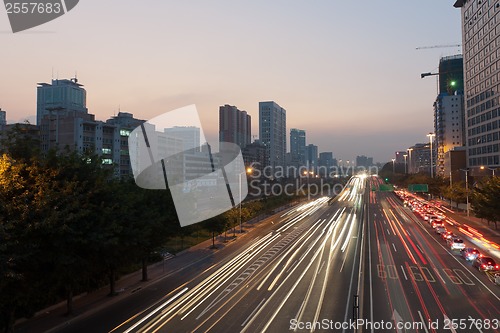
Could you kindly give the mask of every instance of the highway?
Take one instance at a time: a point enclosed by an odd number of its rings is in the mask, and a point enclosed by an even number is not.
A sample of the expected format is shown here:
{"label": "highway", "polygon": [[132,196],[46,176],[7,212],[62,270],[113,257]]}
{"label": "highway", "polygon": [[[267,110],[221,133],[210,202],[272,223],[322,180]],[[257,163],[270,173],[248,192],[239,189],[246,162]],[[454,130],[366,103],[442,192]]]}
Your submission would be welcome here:
{"label": "highway", "polygon": [[[393,193],[372,191],[366,209],[370,217],[366,227],[369,252],[365,259],[366,273],[364,277],[363,304],[362,315],[368,322],[379,322],[383,320],[396,320],[407,325],[407,329],[398,332],[499,332],[500,307],[499,288],[490,282],[484,273],[479,272],[459,256],[459,252],[450,250],[445,243],[432,229],[429,224],[418,218],[408,209],[403,207],[401,202]],[[382,181],[378,178],[371,178],[369,186],[373,187]],[[370,327],[367,332],[394,332],[398,330],[375,330]],[[451,226],[446,226],[456,232]]]}
{"label": "highway", "polygon": [[250,232],[231,246],[214,254],[188,262],[174,274],[101,311],[73,323],[60,332],[305,332],[498,332],[500,307],[499,288],[448,248],[429,226],[412,214],[392,192],[370,191],[382,181],[377,177],[356,176],[351,179],[343,190],[329,206],[327,197],[318,198],[287,211],[280,216]]}

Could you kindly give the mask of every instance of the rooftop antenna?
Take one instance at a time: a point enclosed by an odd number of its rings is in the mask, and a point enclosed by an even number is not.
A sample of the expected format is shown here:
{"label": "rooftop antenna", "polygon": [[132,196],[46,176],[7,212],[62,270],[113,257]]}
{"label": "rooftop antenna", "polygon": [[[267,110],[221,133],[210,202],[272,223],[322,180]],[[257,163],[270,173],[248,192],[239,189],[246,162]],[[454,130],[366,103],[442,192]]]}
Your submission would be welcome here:
{"label": "rooftop antenna", "polygon": [[75,69],[75,80],[74,80],[76,84],[78,81],[77,76],[77,72]]}
{"label": "rooftop antenna", "polygon": [[54,78],[54,69],[52,65],[52,70],[51,77],[52,81]]}

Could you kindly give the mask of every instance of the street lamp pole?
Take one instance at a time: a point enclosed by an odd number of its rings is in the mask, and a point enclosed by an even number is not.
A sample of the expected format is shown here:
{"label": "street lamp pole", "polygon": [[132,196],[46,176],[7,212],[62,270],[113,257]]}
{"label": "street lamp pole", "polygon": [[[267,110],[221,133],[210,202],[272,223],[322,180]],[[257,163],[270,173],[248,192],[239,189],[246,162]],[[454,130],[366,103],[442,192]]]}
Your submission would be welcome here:
{"label": "street lamp pole", "polygon": [[467,217],[469,217],[469,196],[468,179],[468,169],[460,169],[460,170],[465,172],[466,178],[466,197],[467,213]]}
{"label": "street lamp pole", "polygon": [[408,153],[408,173],[412,174],[412,158],[411,153],[413,149],[414,148],[409,148],[407,149]]}
{"label": "street lamp pole", "polygon": [[407,173],[407,159],[408,155],[406,154],[404,154],[403,157],[404,157],[405,165],[405,176]]}
{"label": "street lamp pole", "polygon": [[242,179],[241,175],[244,173],[240,173],[239,176],[239,211],[239,220],[240,230],[240,234],[242,234],[242,210],[241,195]]}
{"label": "street lamp pole", "polygon": [[430,133],[426,135],[429,137],[430,145],[430,177],[433,178],[433,142],[432,142],[435,135],[434,133]]}
{"label": "street lamp pole", "polygon": [[395,173],[395,158],[392,159],[393,169],[393,176]]}
{"label": "street lamp pole", "polygon": [[241,189],[242,185],[242,177],[241,177],[244,173],[246,177],[247,172],[249,175],[252,171],[252,168],[248,168],[243,172],[239,173],[239,216],[240,234],[244,233],[243,232],[242,225],[242,193]]}

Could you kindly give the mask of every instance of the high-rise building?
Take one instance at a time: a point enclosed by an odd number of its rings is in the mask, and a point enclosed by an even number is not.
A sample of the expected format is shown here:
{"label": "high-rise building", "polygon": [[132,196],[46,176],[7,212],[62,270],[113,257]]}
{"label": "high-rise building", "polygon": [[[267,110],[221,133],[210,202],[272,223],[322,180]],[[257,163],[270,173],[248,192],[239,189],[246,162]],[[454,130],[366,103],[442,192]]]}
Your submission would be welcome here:
{"label": "high-rise building", "polygon": [[305,130],[302,130],[294,128],[290,130],[290,165],[298,168],[301,166],[305,165],[306,161],[306,134]]}
{"label": "high-rise building", "polygon": [[439,68],[439,94],[445,94],[452,95],[456,92],[462,94],[464,90],[463,69],[463,57],[460,53],[459,55],[455,55],[443,57],[440,59]]}
{"label": "high-rise building", "polygon": [[435,137],[433,150],[437,153],[436,160],[436,175],[445,176],[445,165],[450,163],[446,159],[446,153],[456,147],[461,147],[465,145],[465,132],[464,113],[463,94],[459,93],[453,95],[449,95],[446,93],[441,93],[437,98],[434,104],[434,115]]}
{"label": "high-rise building", "polygon": [[[120,177],[133,176],[133,175],[129,153],[128,139],[132,131],[138,126],[139,126],[146,121],[144,120],[137,119],[133,117],[133,114],[125,112],[119,112],[118,115],[114,116],[106,121],[106,124],[115,125],[119,134],[120,140],[119,144],[114,145],[110,142],[104,143],[101,151],[103,160],[105,158],[111,158],[114,160],[119,160],[119,165],[116,166],[116,172],[119,173]],[[102,129],[111,132],[111,128],[106,128]],[[115,155],[119,152],[119,157]]]}
{"label": "high-rise building", "polygon": [[319,152],[319,157],[318,161],[319,169],[318,171],[321,176],[329,176],[331,172],[331,169],[336,166],[336,162],[334,158],[333,157],[333,153],[331,152],[321,152],[320,154]]}
{"label": "high-rise building", "polygon": [[239,145],[242,150],[251,142],[251,116],[245,111],[241,111],[235,106],[226,105],[219,107],[219,142],[230,142]]}
{"label": "high-rise building", "polygon": [[317,171],[318,165],[318,146],[317,146],[313,144],[309,144],[306,148],[306,159],[307,159],[306,163],[309,167],[310,170]]}
{"label": "high-rise building", "polygon": [[362,155],[356,157],[356,166],[359,167],[370,168],[368,167],[373,166],[373,158]]}
{"label": "high-rise building", "polygon": [[88,110],[86,106],[86,92],[82,85],[78,83],[78,79],[74,78],[70,80],[66,79],[58,80],[60,79],[52,80],[52,84],[44,83],[38,83],[37,92],[37,125],[41,124],[42,117],[56,112],[60,115],[62,113],[70,112],[76,115],[79,114],[87,114]]}
{"label": "high-rise building", "polygon": [[395,163],[398,164],[403,164],[405,163],[405,159],[404,155],[407,154],[406,151],[399,151],[395,152]]}
{"label": "high-rise building", "polygon": [[95,153],[101,157],[103,165],[108,165],[114,169],[115,176],[123,177],[132,175],[129,153],[128,140],[130,133],[133,129],[145,121],[134,118],[132,114],[124,112],[120,112],[115,116],[105,122],[96,120],[94,114],[88,114],[72,111],[59,111],[42,117],[40,127],[40,134],[41,148],[42,152],[46,153],[50,150],[63,151],[67,149],[81,153],[88,152]]}
{"label": "high-rise building", "polygon": [[431,155],[430,150],[430,143],[418,143],[408,149],[409,151],[407,163],[407,169],[409,173],[417,173],[424,172],[430,174],[430,159]]}
{"label": "high-rise building", "polygon": [[453,6],[461,9],[462,25],[462,40],[464,60],[465,106],[466,141],[467,151],[467,167],[472,169],[473,173],[482,166],[495,167],[500,166],[500,137],[499,133],[500,101],[499,97],[500,89],[500,45],[498,37],[500,28],[500,5],[499,1],[457,0]]}
{"label": "high-rise building", "polygon": [[6,122],[6,111],[5,111],[0,108],[0,131],[4,130],[7,123]]}
{"label": "high-rise building", "polygon": [[257,140],[247,145],[242,151],[242,153],[246,168],[247,167],[251,167],[257,169],[261,171],[267,160],[267,155],[266,157],[267,151],[266,146],[258,140]]}
{"label": "high-rise building", "polygon": [[260,140],[266,147],[267,152],[266,157],[267,159],[266,166],[270,166],[273,170],[273,175],[276,174],[275,171],[277,167],[286,167],[285,163],[286,147],[286,110],[273,101],[269,101],[265,102],[259,102],[259,134]]}

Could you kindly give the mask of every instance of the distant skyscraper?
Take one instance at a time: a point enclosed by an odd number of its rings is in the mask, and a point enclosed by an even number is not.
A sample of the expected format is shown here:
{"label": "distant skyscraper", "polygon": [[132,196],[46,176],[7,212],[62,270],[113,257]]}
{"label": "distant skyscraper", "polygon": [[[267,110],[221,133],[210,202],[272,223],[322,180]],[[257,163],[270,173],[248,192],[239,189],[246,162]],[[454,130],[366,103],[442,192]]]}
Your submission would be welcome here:
{"label": "distant skyscraper", "polygon": [[245,111],[241,111],[235,106],[226,105],[219,107],[219,142],[230,142],[239,145],[242,150],[251,142],[251,116]]}
{"label": "distant skyscraper", "polygon": [[277,167],[285,167],[286,143],[286,110],[281,107],[276,103],[272,101],[266,102],[259,102],[259,133],[260,141],[266,146],[267,154],[267,161],[266,166],[270,166],[274,169]]}
{"label": "distant skyscraper", "polygon": [[242,153],[244,160],[246,166],[255,168],[261,171],[267,160],[266,155],[267,151],[266,150],[266,146],[257,140],[252,143],[247,145],[243,150]]}
{"label": "distant skyscraper", "polygon": [[43,116],[56,112],[60,115],[64,113],[71,112],[87,114],[88,110],[86,106],[86,92],[82,85],[77,82],[79,81],[75,78],[70,80],[65,79],[59,80],[52,80],[52,84],[44,83],[38,83],[37,92],[37,125],[40,125]]}
{"label": "distant skyscraper", "polygon": [[319,153],[319,158],[318,162],[319,166],[319,172],[321,176],[329,176],[333,167],[336,166],[335,161],[333,157],[333,153],[331,152],[323,152]]}
{"label": "distant skyscraper", "polygon": [[419,173],[421,172],[430,173],[430,143],[418,143],[413,146],[409,148],[411,156],[409,157],[407,170],[409,170],[409,173]]}
{"label": "distant skyscraper", "polygon": [[500,44],[498,39],[500,27],[500,5],[498,1],[484,1],[456,0],[454,7],[461,8],[462,28],[462,37],[464,69],[465,94],[464,98],[467,154],[467,167],[471,169],[473,175],[481,166],[500,167],[500,136],[499,132],[500,106]]}
{"label": "distant skyscraper", "polygon": [[373,166],[373,158],[362,155],[356,157],[356,166],[359,167],[363,167],[368,168],[371,166]]}
{"label": "distant skyscraper", "polygon": [[313,144],[309,144],[306,148],[307,152],[307,163],[308,165],[310,170],[317,170],[318,164],[318,146],[317,146]]}
{"label": "distant skyscraper", "polygon": [[6,125],[6,111],[5,111],[0,108],[0,131],[4,129]]}
{"label": "distant skyscraper", "polygon": [[405,162],[405,160],[404,155],[408,153],[405,151],[398,151],[396,152],[395,153],[395,163],[404,164]]}
{"label": "distant skyscraper", "polygon": [[291,165],[297,168],[305,164],[306,160],[306,134],[305,130],[295,129],[295,128],[290,130],[290,154],[291,152],[290,161]]}

